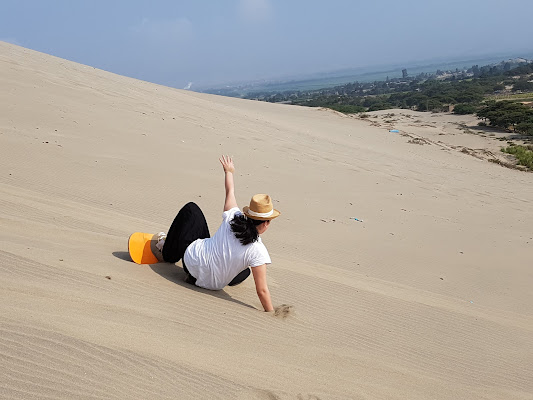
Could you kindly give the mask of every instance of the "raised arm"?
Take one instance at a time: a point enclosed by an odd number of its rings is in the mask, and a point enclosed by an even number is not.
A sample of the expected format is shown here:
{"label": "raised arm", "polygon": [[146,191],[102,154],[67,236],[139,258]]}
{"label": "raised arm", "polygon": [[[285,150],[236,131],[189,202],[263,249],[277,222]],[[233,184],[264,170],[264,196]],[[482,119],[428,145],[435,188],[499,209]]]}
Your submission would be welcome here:
{"label": "raised arm", "polygon": [[269,312],[274,310],[272,303],[270,294],[267,283],[267,276],[266,272],[267,268],[266,264],[265,264],[251,268],[255,283],[256,288],[256,292],[258,296],[265,311]]}
{"label": "raised arm", "polygon": [[235,197],[234,190],[234,178],[233,176],[235,169],[232,158],[228,156],[222,156],[219,160],[221,163],[225,173],[225,196],[224,211],[227,211],[235,207],[238,207]]}

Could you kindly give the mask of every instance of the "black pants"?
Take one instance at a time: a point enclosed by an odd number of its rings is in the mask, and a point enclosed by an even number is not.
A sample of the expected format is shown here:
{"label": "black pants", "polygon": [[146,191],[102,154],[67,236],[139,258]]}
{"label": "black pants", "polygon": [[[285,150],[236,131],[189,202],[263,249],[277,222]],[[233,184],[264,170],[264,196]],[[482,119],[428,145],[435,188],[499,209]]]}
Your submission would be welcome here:
{"label": "black pants", "polygon": [[194,202],[189,202],[179,211],[168,231],[162,253],[163,257],[166,262],[175,263],[182,259],[186,249],[191,243],[198,239],[209,238],[210,234],[205,217],[200,208]]}
{"label": "black pants", "polygon": [[[175,263],[182,259],[186,249],[191,243],[198,239],[210,238],[210,234],[205,217],[198,205],[190,201],[179,211],[168,231],[162,253],[163,257],[166,262]],[[229,284],[231,286],[238,284],[245,280],[250,274],[250,267],[239,273]],[[193,284],[196,282],[196,278],[190,274],[184,262],[182,262],[184,270],[187,274],[187,282]]]}

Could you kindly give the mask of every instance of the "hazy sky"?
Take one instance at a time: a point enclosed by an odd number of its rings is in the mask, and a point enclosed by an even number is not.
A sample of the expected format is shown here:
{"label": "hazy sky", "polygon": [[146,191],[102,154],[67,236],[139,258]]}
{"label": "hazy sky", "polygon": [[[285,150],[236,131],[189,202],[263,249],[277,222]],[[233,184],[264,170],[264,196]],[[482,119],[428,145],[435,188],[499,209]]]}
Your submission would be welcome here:
{"label": "hazy sky", "polygon": [[0,0],[0,39],[26,47],[121,74],[176,87],[184,87],[189,82],[200,85],[267,78],[355,67],[427,60],[437,57],[470,57],[488,54],[533,54],[533,0],[402,0],[185,0]]}

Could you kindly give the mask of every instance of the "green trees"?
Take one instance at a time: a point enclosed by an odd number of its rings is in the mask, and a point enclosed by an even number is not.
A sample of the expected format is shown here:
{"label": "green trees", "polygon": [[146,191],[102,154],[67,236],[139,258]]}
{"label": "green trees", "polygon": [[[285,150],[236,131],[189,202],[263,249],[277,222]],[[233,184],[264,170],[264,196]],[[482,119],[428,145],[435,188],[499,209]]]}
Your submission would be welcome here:
{"label": "green trees", "polygon": [[529,63],[524,65],[519,66],[516,68],[505,72],[506,75],[510,75],[512,76],[517,75],[521,75],[533,73],[533,63]]}
{"label": "green trees", "polygon": [[530,108],[522,104],[508,101],[503,101],[499,102],[490,102],[483,108],[477,112],[477,117],[486,120],[488,120],[490,125],[504,129],[508,129],[512,127],[514,131],[524,134],[533,135],[533,109]]}
{"label": "green trees", "polygon": [[[489,77],[470,80],[446,81],[441,81],[429,80],[418,85],[406,93],[394,93],[390,95],[389,102],[397,107],[403,107],[407,106],[422,111],[445,110],[448,105],[459,104],[463,103],[478,106],[483,101],[485,93],[493,93],[496,87],[499,89],[504,88],[500,80],[496,77]],[[470,108],[472,114],[475,112],[475,108]]]}
{"label": "green trees", "polygon": [[515,130],[515,131],[520,133],[523,134],[533,136],[533,120],[529,120],[531,121],[522,122],[516,125]]}
{"label": "green trees", "polygon": [[455,105],[453,112],[454,114],[458,114],[462,115],[467,114],[473,114],[476,112],[476,108],[474,105],[470,104],[462,103],[458,103],[460,104]]}
{"label": "green trees", "polygon": [[368,111],[375,111],[394,108],[394,104],[390,103],[388,100],[388,96],[374,96],[370,97],[366,97],[363,102],[362,105],[368,109]]}
{"label": "green trees", "polygon": [[366,111],[366,108],[362,106],[346,104],[341,104],[337,105],[330,105],[329,108],[342,113],[347,114],[360,113]]}
{"label": "green trees", "polygon": [[517,81],[513,84],[513,86],[512,91],[516,91],[529,92],[533,91],[533,82],[530,82],[525,79],[521,79]]}

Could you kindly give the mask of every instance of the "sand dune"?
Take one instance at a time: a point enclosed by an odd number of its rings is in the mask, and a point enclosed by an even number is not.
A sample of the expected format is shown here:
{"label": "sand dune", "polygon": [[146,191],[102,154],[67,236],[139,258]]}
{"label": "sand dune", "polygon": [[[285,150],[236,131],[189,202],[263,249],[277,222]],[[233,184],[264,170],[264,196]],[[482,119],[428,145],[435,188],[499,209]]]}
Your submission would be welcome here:
{"label": "sand dune", "polygon": [[[394,110],[396,117],[377,116],[363,120],[323,110],[248,101],[187,92],[135,80],[0,42],[0,368],[0,397],[7,399],[162,399],[166,398],[281,399],[533,399],[533,229],[533,174],[508,169],[462,151],[462,147],[499,154],[494,139],[465,133],[460,118]],[[213,233],[218,226],[223,205],[223,174],[216,158],[224,152],[236,157],[236,195],[242,207],[256,191],[270,193],[283,214],[263,237],[274,262],[269,268],[269,283],[274,303],[293,306],[285,319],[261,312],[252,281],[216,293],[185,285],[180,264],[136,265],[127,259],[127,237],[134,231],[158,232],[167,228],[180,206],[194,200],[204,211]],[[388,132],[394,126],[405,135]]]}

